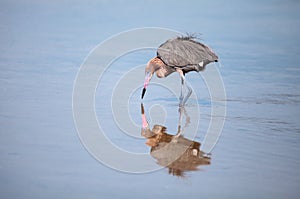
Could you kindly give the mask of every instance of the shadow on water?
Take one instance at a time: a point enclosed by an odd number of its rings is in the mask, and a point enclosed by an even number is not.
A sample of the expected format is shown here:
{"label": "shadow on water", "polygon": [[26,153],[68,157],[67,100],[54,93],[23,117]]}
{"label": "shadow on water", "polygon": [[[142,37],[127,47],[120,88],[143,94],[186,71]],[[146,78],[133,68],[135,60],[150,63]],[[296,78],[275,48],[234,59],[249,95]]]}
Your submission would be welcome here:
{"label": "shadow on water", "polygon": [[[209,165],[211,160],[210,155],[211,154],[207,154],[200,150],[201,143],[185,138],[182,134],[183,130],[182,129],[187,126],[190,120],[187,112],[184,107],[179,107],[179,113],[178,130],[175,136],[167,133],[167,127],[157,124],[153,125],[152,131],[150,128],[145,115],[144,108],[143,104],[141,104],[142,124],[142,128],[141,133],[147,140],[145,144],[150,147],[150,155],[155,159],[157,164],[164,167],[168,169],[169,174],[180,177],[185,177],[185,172],[198,171],[200,165]],[[181,123],[183,114],[185,115],[186,119],[186,124],[182,127]]]}

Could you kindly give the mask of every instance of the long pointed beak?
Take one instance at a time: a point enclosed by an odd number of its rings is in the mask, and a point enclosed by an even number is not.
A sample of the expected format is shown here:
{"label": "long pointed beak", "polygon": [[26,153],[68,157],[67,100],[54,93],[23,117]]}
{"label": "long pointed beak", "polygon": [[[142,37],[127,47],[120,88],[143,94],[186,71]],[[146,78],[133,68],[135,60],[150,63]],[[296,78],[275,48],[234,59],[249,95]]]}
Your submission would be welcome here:
{"label": "long pointed beak", "polygon": [[152,75],[151,73],[147,72],[145,76],[144,87],[142,91],[141,99],[143,99],[144,96],[146,92],[146,89],[151,79]]}
{"label": "long pointed beak", "polygon": [[146,88],[144,87],[142,91],[142,95],[141,98],[142,100],[146,92]]}

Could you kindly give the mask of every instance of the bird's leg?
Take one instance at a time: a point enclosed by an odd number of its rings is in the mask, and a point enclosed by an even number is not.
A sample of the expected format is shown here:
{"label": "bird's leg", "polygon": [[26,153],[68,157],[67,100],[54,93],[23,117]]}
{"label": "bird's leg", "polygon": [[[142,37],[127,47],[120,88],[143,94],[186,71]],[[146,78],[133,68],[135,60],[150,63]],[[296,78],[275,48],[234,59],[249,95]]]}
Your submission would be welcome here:
{"label": "bird's leg", "polygon": [[[176,138],[180,136],[184,133],[184,129],[190,124],[190,118],[185,108],[185,106],[180,106],[178,110],[179,112],[178,130],[176,135],[174,137]],[[186,119],[185,124],[182,128],[182,121],[183,115],[184,115]]]}
{"label": "bird's leg", "polygon": [[184,96],[183,92],[185,81],[185,77],[182,70],[180,69],[176,69],[176,71],[180,74],[181,80],[181,90],[179,99],[180,103],[179,101],[179,106],[183,106],[184,105],[183,100],[184,100]]}
{"label": "bird's leg", "polygon": [[188,90],[188,92],[184,99],[183,100],[182,104],[184,105],[187,101],[191,95],[192,93],[192,89],[185,83],[186,86]]}
{"label": "bird's leg", "polygon": [[187,111],[186,110],[184,106],[181,108],[183,108],[183,112],[186,119],[185,124],[183,128],[188,127],[188,126],[190,123],[190,116],[189,116]]}
{"label": "bird's leg", "polygon": [[174,136],[172,141],[175,142],[177,142],[177,138],[181,136],[182,131],[181,127],[182,119],[182,113],[184,110],[184,106],[180,106],[178,112],[179,110],[179,115],[178,126],[178,130],[176,135]]}
{"label": "bird's leg", "polygon": [[184,76],[182,77],[181,75],[181,90],[179,99],[180,101],[180,103],[181,105],[184,97],[183,93],[184,81]]}
{"label": "bird's leg", "polygon": [[[188,99],[191,95],[192,94],[192,90],[186,83],[184,74],[182,70],[181,69],[177,69],[177,71],[180,75],[181,79],[181,93],[179,99],[180,101],[179,106],[184,106]],[[188,91],[187,95],[184,98],[183,95],[184,97],[183,92],[183,87],[186,86]]]}

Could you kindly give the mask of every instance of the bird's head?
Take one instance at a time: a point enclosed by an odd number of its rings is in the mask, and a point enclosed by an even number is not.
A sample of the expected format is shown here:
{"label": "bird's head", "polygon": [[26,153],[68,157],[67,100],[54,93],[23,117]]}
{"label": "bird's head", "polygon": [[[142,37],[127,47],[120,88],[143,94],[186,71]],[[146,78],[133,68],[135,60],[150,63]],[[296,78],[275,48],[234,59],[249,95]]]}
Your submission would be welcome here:
{"label": "bird's head", "polygon": [[145,69],[145,77],[144,86],[142,91],[142,95],[141,98],[143,99],[144,96],[148,85],[152,77],[154,72],[155,72],[161,67],[163,63],[159,58],[156,57],[152,59],[147,63],[147,65]]}
{"label": "bird's head", "polygon": [[154,72],[157,70],[155,66],[156,66],[155,61],[155,59],[158,59],[156,58],[151,59],[149,62],[148,62],[146,67],[145,70],[145,77],[144,86],[142,91],[142,95],[141,98],[143,99],[144,96],[149,83],[152,77]]}

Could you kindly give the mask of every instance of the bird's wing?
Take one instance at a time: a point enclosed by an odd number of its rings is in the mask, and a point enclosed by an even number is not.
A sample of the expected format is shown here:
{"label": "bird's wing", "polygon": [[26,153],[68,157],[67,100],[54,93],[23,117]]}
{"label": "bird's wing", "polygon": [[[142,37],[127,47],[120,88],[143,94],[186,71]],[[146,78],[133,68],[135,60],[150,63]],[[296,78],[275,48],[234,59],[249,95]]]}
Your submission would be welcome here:
{"label": "bird's wing", "polygon": [[217,61],[218,57],[210,48],[205,45],[201,43],[196,41],[189,37],[179,37],[177,38],[168,40],[159,47],[157,51],[157,57],[159,57],[166,64],[170,66],[177,67],[181,67],[189,65],[195,65],[202,64],[201,68],[202,67],[211,62]]}

